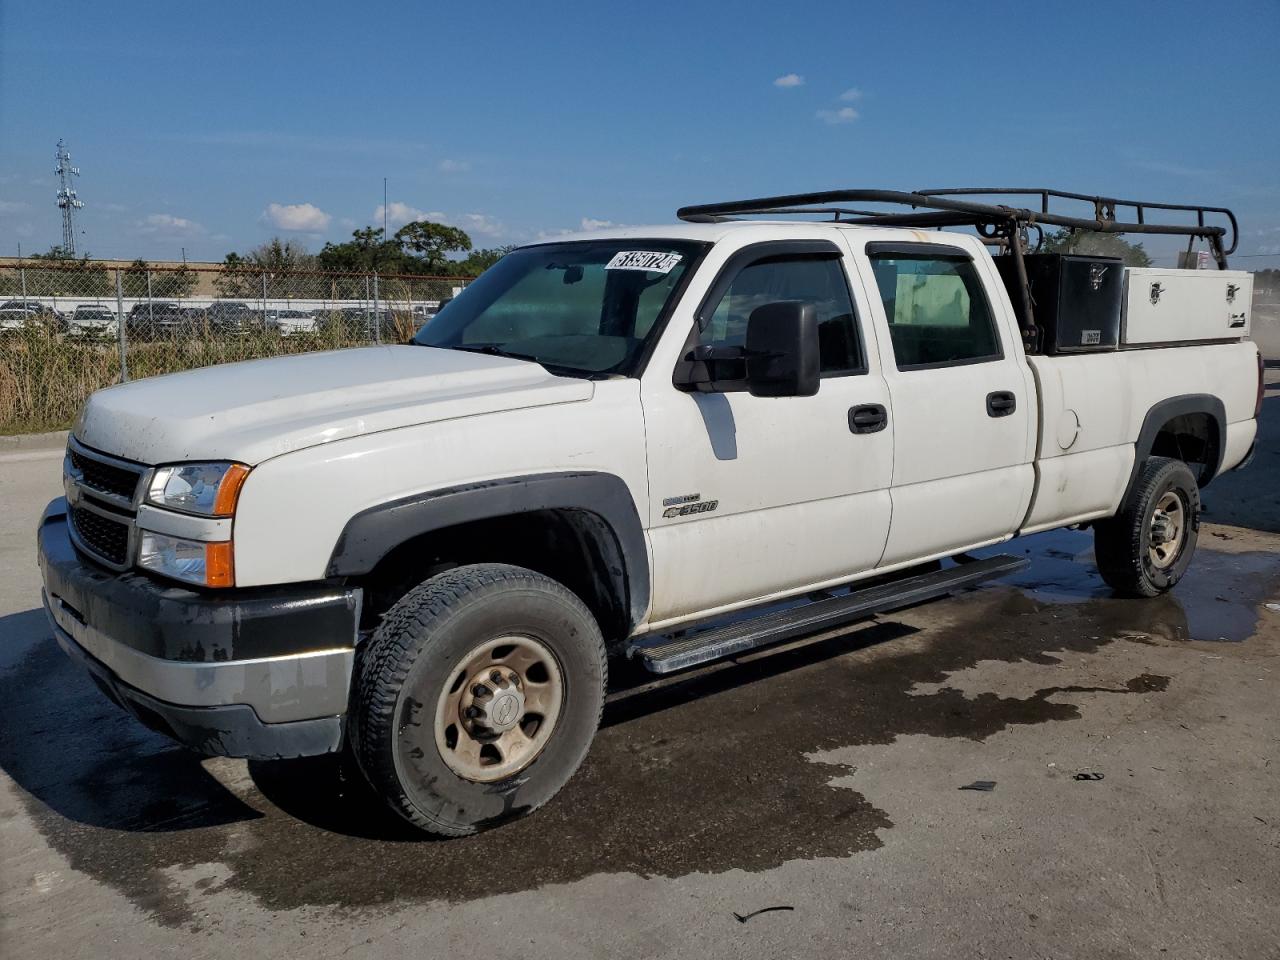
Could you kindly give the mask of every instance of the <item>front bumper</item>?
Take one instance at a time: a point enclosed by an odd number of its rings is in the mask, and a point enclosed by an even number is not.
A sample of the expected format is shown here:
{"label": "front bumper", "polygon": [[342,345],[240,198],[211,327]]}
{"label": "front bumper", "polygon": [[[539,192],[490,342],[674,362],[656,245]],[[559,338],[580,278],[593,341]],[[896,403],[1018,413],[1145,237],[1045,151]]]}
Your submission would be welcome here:
{"label": "front bumper", "polygon": [[60,646],[86,669],[109,697],[143,722],[206,754],[259,758],[281,758],[329,753],[341,747],[360,611],[360,590],[327,583],[209,592],[167,584],[135,572],[114,573],[81,556],[70,542],[65,500],[58,499],[47,507],[38,532],[39,563],[43,574],[45,606]]}

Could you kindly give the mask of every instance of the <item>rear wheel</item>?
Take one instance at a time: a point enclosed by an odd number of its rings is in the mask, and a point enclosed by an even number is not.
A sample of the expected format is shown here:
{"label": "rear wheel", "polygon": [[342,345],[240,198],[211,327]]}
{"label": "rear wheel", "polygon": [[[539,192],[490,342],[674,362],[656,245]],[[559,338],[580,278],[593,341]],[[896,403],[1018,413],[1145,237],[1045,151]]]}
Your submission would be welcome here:
{"label": "rear wheel", "polygon": [[459,837],[531,812],[553,797],[580,765],[597,728],[603,704],[607,665],[600,629],[581,600],[557,582],[526,569],[497,563],[458,567],[423,582],[394,605],[362,654],[352,710],[351,744],[360,767],[373,786],[399,814],[425,831]]}
{"label": "rear wheel", "polygon": [[1179,460],[1152,457],[1143,466],[1129,502],[1116,517],[1095,523],[1095,552],[1099,570],[1105,582],[1123,596],[1152,597],[1168,591],[1180,580],[1191,562],[1197,541],[1201,505],[1197,481],[1187,465]]}

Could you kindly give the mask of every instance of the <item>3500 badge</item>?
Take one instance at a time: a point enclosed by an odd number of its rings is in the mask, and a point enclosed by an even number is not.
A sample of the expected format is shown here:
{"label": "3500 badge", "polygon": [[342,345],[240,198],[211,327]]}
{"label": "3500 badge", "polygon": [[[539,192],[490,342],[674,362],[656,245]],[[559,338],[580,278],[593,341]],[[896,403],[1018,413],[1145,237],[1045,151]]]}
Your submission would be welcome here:
{"label": "3500 badge", "polygon": [[663,518],[672,518],[699,514],[714,511],[718,506],[718,500],[685,503],[679,506],[671,506],[664,510]]}

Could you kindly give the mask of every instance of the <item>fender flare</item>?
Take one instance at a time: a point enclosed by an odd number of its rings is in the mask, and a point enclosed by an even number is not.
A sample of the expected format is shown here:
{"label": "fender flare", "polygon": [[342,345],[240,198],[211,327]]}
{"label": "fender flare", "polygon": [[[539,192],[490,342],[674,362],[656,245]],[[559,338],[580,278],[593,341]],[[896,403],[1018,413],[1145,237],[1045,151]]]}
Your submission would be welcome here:
{"label": "fender flare", "polygon": [[1130,477],[1120,504],[1128,503],[1137,481],[1141,466],[1150,455],[1157,435],[1162,427],[1175,417],[1192,414],[1206,414],[1215,422],[1217,430],[1216,459],[1212,462],[1207,462],[1198,480],[1200,487],[1206,486],[1220,470],[1225,448],[1227,422],[1224,405],[1218,397],[1206,394],[1191,394],[1169,398],[1153,405],[1145,416],[1135,444],[1135,454]]}
{"label": "fender flare", "polygon": [[607,532],[604,559],[610,585],[618,594],[634,628],[647,615],[651,592],[647,541],[640,516],[627,484],[616,475],[597,472],[565,472],[518,476],[424,492],[370,507],[350,518],[337,540],[326,573],[333,578],[367,575],[391,550],[418,536],[475,521],[493,519],[541,510],[578,511],[592,515]]}

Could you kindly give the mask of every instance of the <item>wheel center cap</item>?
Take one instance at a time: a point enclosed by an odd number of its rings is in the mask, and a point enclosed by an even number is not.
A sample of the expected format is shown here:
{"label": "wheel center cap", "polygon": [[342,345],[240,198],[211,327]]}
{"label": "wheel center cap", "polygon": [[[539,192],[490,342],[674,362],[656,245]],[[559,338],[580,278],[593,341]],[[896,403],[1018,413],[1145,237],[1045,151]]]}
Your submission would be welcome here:
{"label": "wheel center cap", "polygon": [[485,709],[487,723],[485,725],[496,731],[505,731],[515,726],[523,712],[523,696],[517,691],[502,691],[486,704]]}

